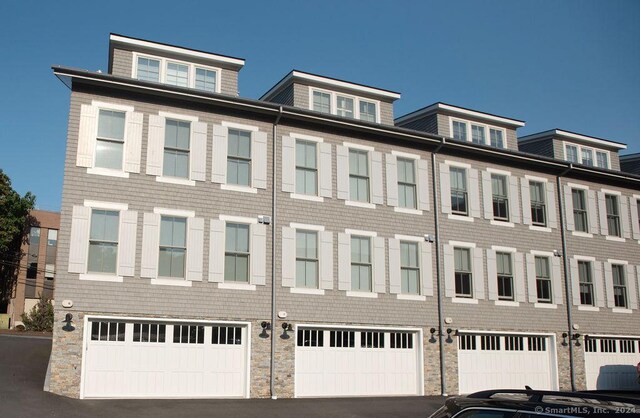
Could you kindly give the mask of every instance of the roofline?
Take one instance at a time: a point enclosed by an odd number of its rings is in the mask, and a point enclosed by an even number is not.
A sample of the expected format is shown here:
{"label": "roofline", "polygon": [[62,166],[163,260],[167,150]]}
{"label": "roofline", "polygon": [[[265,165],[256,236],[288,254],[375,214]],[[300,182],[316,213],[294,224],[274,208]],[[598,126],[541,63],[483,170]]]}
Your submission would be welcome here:
{"label": "roofline", "polygon": [[365,85],[338,79],[305,72],[294,69],[286,75],[274,86],[261,96],[259,100],[265,100],[286,85],[295,78],[329,85],[335,87],[339,87],[363,93],[371,94],[395,100],[399,99],[401,95],[400,93]]}
{"label": "roofline", "polygon": [[474,117],[519,127],[525,126],[525,121],[505,117],[462,107],[452,105],[442,102],[437,102],[433,104],[422,108],[397,118],[393,121],[396,125],[416,119],[420,117],[425,116],[438,110],[443,110],[460,114]]}
{"label": "roofline", "polygon": [[624,160],[629,160],[640,159],[640,152],[636,153],[628,154],[624,155],[620,155],[619,158],[621,162]]}
{"label": "roofline", "polygon": [[221,62],[241,67],[245,65],[245,60],[241,58],[232,57],[194,49],[163,43],[111,33],[110,34],[109,42],[116,42],[128,45],[143,47],[165,52],[180,54],[195,58],[199,58]]}
{"label": "roofline", "polygon": [[487,156],[494,156],[519,160],[543,166],[549,170],[554,170],[560,173],[570,170],[580,171],[613,179],[631,182],[640,185],[640,176],[628,173],[620,173],[589,167],[583,167],[546,157],[513,150],[507,150],[483,146],[415,130],[400,127],[388,126],[348,119],[333,115],[322,114],[308,110],[251,99],[240,98],[214,93],[201,92],[196,90],[155,83],[139,81],[139,80],[59,66],[52,66],[53,73],[70,88],[72,86],[62,79],[67,77],[130,88],[151,92],[168,94],[189,99],[205,100],[219,105],[270,114],[274,116],[285,115],[293,119],[299,119],[309,122],[319,122],[336,127],[352,129],[367,133],[382,135],[395,138],[429,143],[434,146],[440,145],[452,150],[464,150]]}
{"label": "roofline", "polygon": [[556,128],[545,131],[528,135],[518,138],[519,143],[533,142],[534,140],[543,139],[548,137],[557,136],[573,139],[575,139],[594,144],[606,146],[618,149],[627,149],[627,144],[622,143],[601,138],[594,137]]}

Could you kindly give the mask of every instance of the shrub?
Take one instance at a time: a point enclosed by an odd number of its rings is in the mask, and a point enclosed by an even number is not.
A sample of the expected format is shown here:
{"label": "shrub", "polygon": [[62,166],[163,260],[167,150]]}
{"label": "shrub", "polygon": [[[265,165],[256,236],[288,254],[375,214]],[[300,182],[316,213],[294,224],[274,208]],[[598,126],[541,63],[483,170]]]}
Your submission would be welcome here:
{"label": "shrub", "polygon": [[54,316],[53,306],[50,299],[41,296],[38,302],[29,313],[23,313],[21,316],[22,321],[27,331],[51,332],[53,328]]}

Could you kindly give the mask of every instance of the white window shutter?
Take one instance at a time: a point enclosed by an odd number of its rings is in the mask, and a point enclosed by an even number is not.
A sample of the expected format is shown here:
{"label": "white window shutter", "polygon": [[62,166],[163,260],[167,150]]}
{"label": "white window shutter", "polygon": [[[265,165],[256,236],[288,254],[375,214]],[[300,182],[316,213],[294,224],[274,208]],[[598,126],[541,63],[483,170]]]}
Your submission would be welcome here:
{"label": "white window shutter", "polygon": [[141,149],[142,145],[143,125],[143,114],[138,112],[126,111],[126,135],[124,147],[125,152],[124,161],[125,161],[124,168],[125,172],[140,173]]}
{"label": "white window shutter", "polygon": [[572,296],[573,305],[580,305],[580,292],[579,275],[578,260],[571,258],[570,263]]}
{"label": "white window shutter", "polygon": [[629,197],[629,205],[631,213],[631,227],[633,234],[633,239],[640,240],[640,222],[638,214],[638,201],[633,197]]}
{"label": "white window shutter", "polygon": [[521,223],[520,210],[519,188],[518,181],[518,177],[513,176],[509,176],[509,201],[510,221],[514,223]]}
{"label": "white window shutter", "polygon": [[442,213],[446,214],[450,214],[452,212],[451,205],[451,183],[449,167],[446,163],[440,163],[439,168],[440,191],[441,199],[441,209]]}
{"label": "white window shutter", "polygon": [[593,268],[593,273],[595,296],[595,305],[599,307],[605,307],[605,293],[603,281],[603,272],[602,263],[598,261],[592,262]]}
{"label": "white window shutter", "polygon": [[531,204],[529,184],[529,180],[526,178],[521,178],[521,188],[522,210],[522,223],[526,225],[531,225],[532,221],[531,216]]}
{"label": "white window shutter", "polygon": [[251,268],[250,283],[256,285],[266,285],[266,226],[263,224],[251,224],[251,253],[250,257],[251,261]]}
{"label": "white window shutter", "polygon": [[190,281],[203,281],[203,263],[204,241],[204,218],[187,218],[187,245],[186,268],[186,279]]}
{"label": "white window shutter", "polygon": [[397,207],[399,203],[398,200],[398,193],[397,170],[397,159],[395,155],[391,154],[385,154],[386,166],[386,174],[387,196],[387,205],[390,206]]}
{"label": "white window shutter", "polygon": [[158,274],[159,253],[160,215],[153,213],[145,213],[143,216],[143,235],[142,246],[141,269],[141,277],[148,278],[157,278]]}
{"label": "white window shutter", "polygon": [[256,131],[252,133],[252,178],[253,176],[252,186],[256,188],[263,189],[267,189],[267,132]]}
{"label": "white window shutter", "polygon": [[575,224],[573,210],[572,191],[570,186],[566,185],[564,187],[564,203],[565,211],[566,229],[570,231],[575,230]]}
{"label": "white window shutter", "polygon": [[371,202],[374,204],[384,204],[383,186],[382,153],[374,151],[370,152],[371,162]]}
{"label": "white window shutter", "polygon": [[295,139],[289,136],[283,136],[282,139],[282,179],[282,192],[295,193],[296,187],[295,188],[296,167],[295,169],[296,162],[295,143]]}
{"label": "white window shutter", "polygon": [[515,297],[515,301],[520,302],[526,302],[525,284],[524,261],[524,257],[522,253],[518,252],[514,254],[514,277]]}
{"label": "white window shutter", "polygon": [[430,210],[429,195],[429,172],[428,161],[420,159],[417,162],[417,180],[416,184],[417,190],[417,206],[419,210],[423,210],[427,211]]}
{"label": "white window shutter", "polygon": [[396,239],[389,239],[389,285],[391,294],[401,294],[401,274],[400,251],[400,241]]}
{"label": "white window shutter", "polygon": [[338,233],[338,286],[339,290],[351,290],[351,258],[350,237],[348,234]]}
{"label": "white window shutter", "polygon": [[207,158],[206,160],[207,146],[207,124],[203,122],[192,122],[191,126],[192,130],[190,156],[190,162],[191,180],[201,181],[205,181],[206,177],[206,166]]}
{"label": "white window shutter", "polygon": [[117,272],[118,276],[126,276],[130,277],[134,276],[135,261],[136,253],[137,223],[138,215],[137,211],[120,211],[119,216],[118,254],[117,255],[118,265]]}
{"label": "white window shutter", "polygon": [[469,197],[469,201],[470,215],[475,218],[480,218],[480,207],[479,184],[479,175],[477,169],[468,169]]}
{"label": "white window shutter", "polygon": [[604,262],[604,280],[606,292],[607,307],[611,308],[615,308],[615,302],[613,286],[613,278],[612,267],[611,263]]}
{"label": "white window shutter", "polygon": [[627,199],[625,196],[619,196],[619,205],[621,222],[622,236],[625,238],[631,238],[631,232],[629,216],[629,207]]}
{"label": "white window shutter", "polygon": [[281,251],[282,287],[295,287],[296,277],[296,230],[289,227],[282,227],[282,247]]}
{"label": "white window shutter", "polygon": [[496,259],[497,259],[496,252],[491,249],[486,249],[487,267],[488,293],[489,300],[498,300],[497,272]]}
{"label": "white window shutter", "polygon": [[96,145],[98,109],[94,106],[83,104],[81,108],[79,127],[76,163],[77,166],[86,167],[93,167],[93,157]]}
{"label": "white window shutter", "polygon": [[71,273],[86,273],[87,265],[89,238],[91,215],[91,208],[83,206],[73,206],[69,255],[68,270]]}
{"label": "white window shutter", "polygon": [[640,267],[635,267],[635,269],[633,265],[627,265],[626,272],[627,291],[628,295],[630,309],[638,309],[637,289],[636,284],[637,283],[636,276],[633,271],[637,269],[638,280],[640,280]]}
{"label": "white window shutter", "polygon": [[454,247],[450,245],[443,245],[444,277],[445,275],[445,297],[455,297],[455,270],[454,251]]}
{"label": "white window shutter", "polygon": [[[530,303],[534,303],[538,301],[537,294],[537,285],[535,265],[535,257],[533,254],[527,253],[526,256],[527,280],[528,300]],[[557,279],[552,276],[552,283]],[[553,293],[555,294],[555,288]]]}
{"label": "white window shutter", "polygon": [[422,296],[433,296],[434,289],[433,288],[433,274],[432,247],[430,243],[424,242],[420,242],[420,252],[421,256],[420,263],[420,272],[421,276],[420,278],[422,289]]}
{"label": "white window shutter", "polygon": [[385,248],[385,239],[381,237],[373,237],[373,252],[374,260],[373,258],[374,267],[373,265],[374,275],[374,293],[386,293],[386,271]]}
{"label": "white window shutter", "polygon": [[213,125],[213,141],[212,164],[212,182],[221,184],[225,184],[227,180],[227,160],[228,128],[220,125]]}
{"label": "white window shutter", "polygon": [[161,176],[163,163],[164,149],[165,125],[165,118],[157,115],[149,115],[148,137],[147,144],[147,151],[146,172],[148,175]]}
{"label": "white window shutter", "polygon": [[332,165],[331,144],[327,143],[320,143],[319,146],[320,153],[319,182],[319,186],[320,196],[330,198],[332,197]]}
{"label": "white window shutter", "polygon": [[333,284],[334,273],[333,266],[333,233],[328,231],[319,231],[320,249],[319,272],[320,278],[320,289],[333,290]]}
{"label": "white window shutter", "polygon": [[563,284],[561,268],[561,259],[558,257],[551,257],[551,264],[552,272],[551,270],[552,290],[552,302],[557,305],[563,304]]}
{"label": "white window shutter", "polygon": [[588,198],[588,207],[589,225],[589,229],[590,233],[594,234],[598,234],[598,228],[597,224],[598,220],[597,209],[596,194],[594,190],[589,190],[587,194]]}
{"label": "white window shutter", "polygon": [[485,219],[493,219],[493,204],[492,187],[491,174],[486,171],[482,171],[481,175],[482,179],[482,189],[483,203],[484,215]]}
{"label": "white window shutter", "polygon": [[552,182],[545,183],[546,197],[546,206],[547,222],[547,226],[554,229],[558,227],[557,222],[557,213],[555,187]]}
{"label": "white window shutter", "polygon": [[605,194],[602,192],[597,192],[597,196],[599,212],[600,229],[600,233],[605,236],[609,234],[606,210]]}
{"label": "white window shutter", "polygon": [[224,281],[224,270],[225,248],[225,222],[221,220],[212,219],[210,223],[210,234],[208,282],[217,282],[219,283]]}
{"label": "white window shutter", "polygon": [[349,200],[349,151],[347,147],[343,146],[336,146],[337,162],[337,198],[344,200]]}
{"label": "white window shutter", "polygon": [[474,299],[485,299],[484,275],[483,254],[483,250],[479,248],[472,248],[473,262],[473,277]]}

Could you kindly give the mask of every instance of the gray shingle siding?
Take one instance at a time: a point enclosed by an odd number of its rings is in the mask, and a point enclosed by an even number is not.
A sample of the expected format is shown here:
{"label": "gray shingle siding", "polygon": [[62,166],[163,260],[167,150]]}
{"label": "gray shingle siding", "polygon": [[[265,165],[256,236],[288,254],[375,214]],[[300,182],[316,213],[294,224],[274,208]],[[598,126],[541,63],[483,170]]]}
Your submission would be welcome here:
{"label": "gray shingle siding", "polygon": [[554,148],[553,141],[550,139],[546,140],[540,140],[531,142],[523,143],[519,143],[518,146],[520,151],[538,155],[545,156],[550,158],[554,158]]}
{"label": "gray shingle siding", "polygon": [[284,105],[290,106],[294,106],[294,85],[290,84],[277,94],[268,100],[271,102],[278,103]]}
{"label": "gray shingle siding", "polygon": [[423,118],[419,118],[402,124],[396,125],[398,126],[409,129],[436,134],[439,134],[438,130],[437,115],[430,115]]}
{"label": "gray shingle siding", "polygon": [[113,51],[112,61],[111,74],[115,76],[126,77],[132,77],[133,57],[132,51],[122,49],[118,48],[114,48]]}

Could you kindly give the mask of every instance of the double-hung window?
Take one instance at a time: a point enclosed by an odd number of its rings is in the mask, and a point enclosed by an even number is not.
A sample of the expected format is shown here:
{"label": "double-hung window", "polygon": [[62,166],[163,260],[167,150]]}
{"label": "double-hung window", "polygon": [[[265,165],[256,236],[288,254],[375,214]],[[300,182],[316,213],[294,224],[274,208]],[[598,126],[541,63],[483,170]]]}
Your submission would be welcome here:
{"label": "double-hung window", "polygon": [[316,231],[296,230],[296,287],[303,288],[318,288],[318,235]]}
{"label": "double-hung window", "polygon": [[473,296],[472,291],[472,270],[470,248],[454,248],[455,287],[455,293],[456,297],[470,298]]}
{"label": "double-hung window", "polygon": [[123,162],[124,137],[125,133],[125,112],[102,109],[100,108],[98,118],[98,132],[96,140],[95,163],[95,167],[117,170],[121,170]]}
{"label": "double-hung window", "polygon": [[406,294],[419,294],[420,284],[419,248],[418,242],[414,242],[400,241],[400,256],[401,278],[401,293]]}
{"label": "double-hung window", "polygon": [[600,151],[596,151],[596,162],[597,166],[601,168],[608,169],[609,167],[608,159],[608,155],[606,152]]}
{"label": "double-hung window", "polygon": [[159,82],[180,87],[188,87],[210,92],[217,92],[219,87],[219,76],[221,69],[210,67],[158,57],[140,56],[136,54],[137,58],[135,72],[138,80],[155,82]]}
{"label": "double-hung window", "polygon": [[453,138],[457,140],[466,141],[467,141],[467,125],[465,122],[457,121],[453,120],[455,121],[452,121],[453,133]]}
{"label": "double-hung window", "polygon": [[579,287],[580,291],[580,301],[581,305],[587,305],[594,306],[594,292],[592,272],[592,267],[591,262],[579,260],[578,263]]}
{"label": "double-hung window", "polygon": [[535,181],[529,181],[529,186],[531,209],[531,214],[532,224],[536,226],[546,226],[546,214],[545,191],[544,183]]}
{"label": "double-hung window", "polygon": [[494,220],[505,221],[509,221],[509,204],[507,188],[507,178],[505,175],[493,174],[491,176],[492,190],[493,214]]}
{"label": "double-hung window", "polygon": [[311,89],[310,100],[309,98],[311,110],[327,114],[331,114],[352,119],[358,119],[374,123],[378,121],[378,102],[358,97],[330,91]]}
{"label": "double-hung window", "polygon": [[189,66],[184,64],[177,63],[171,62],[167,62],[165,82],[169,84],[181,87],[189,87]]}
{"label": "double-hung window", "polygon": [[593,154],[593,150],[588,148],[582,148],[581,151],[582,163],[583,165],[592,166],[594,165]]}
{"label": "double-hung window", "polygon": [[240,282],[249,283],[249,269],[250,245],[249,240],[250,226],[246,224],[226,223],[225,230],[225,262],[224,281],[233,282]]}
{"label": "double-hung window", "polygon": [[552,287],[549,263],[549,258],[542,256],[535,256],[535,273],[536,279],[537,301],[543,303],[552,303]]}
{"label": "double-hung window", "polygon": [[137,76],[138,80],[156,82],[160,82],[160,60],[144,57],[138,57],[137,62]]}
{"label": "double-hung window", "polygon": [[502,130],[490,128],[490,143],[491,147],[504,148],[504,143],[503,132]]}
{"label": "double-hung window", "polygon": [[579,163],[578,154],[578,149],[576,146],[570,145],[565,145],[565,156],[567,161],[573,163]]}
{"label": "double-hung window", "polygon": [[350,195],[350,200],[358,202],[370,202],[370,180],[368,156],[368,152],[363,150],[353,149],[349,149],[349,165]]}
{"label": "double-hung window", "polygon": [[575,230],[581,232],[588,232],[588,218],[586,198],[586,194],[585,190],[579,189],[572,189],[572,195],[573,211]]}
{"label": "double-hung window", "polygon": [[298,140],[297,139],[295,144],[296,150],[296,193],[300,194],[316,196],[318,187],[318,172],[317,149],[317,143],[313,141]]}
{"label": "double-hung window", "polygon": [[187,226],[187,222],[186,218],[167,216],[162,216],[160,226],[160,236],[159,259],[158,273],[159,277],[170,278],[185,278],[186,250]]}
{"label": "double-hung window", "polygon": [[513,271],[511,254],[498,252],[496,256],[498,295],[499,300],[514,300]]}
{"label": "double-hung window", "polygon": [[342,117],[353,118],[355,117],[354,108],[354,98],[338,95],[337,94],[336,101],[336,111],[337,115]]}
{"label": "double-hung window", "polygon": [[195,72],[195,89],[211,92],[216,92],[217,86],[217,72],[215,71],[196,67]]}
{"label": "double-hung window", "polygon": [[313,93],[313,110],[323,113],[331,114],[331,93],[314,90]]}
{"label": "double-hung window", "polygon": [[397,160],[398,198],[399,207],[412,209],[416,209],[416,194],[417,188],[415,170],[415,160],[411,159],[399,158]]}
{"label": "double-hung window", "polygon": [[483,126],[475,125],[471,125],[471,132],[472,134],[471,139],[472,143],[484,145],[486,143],[485,132],[485,127]]}
{"label": "double-hung window", "polygon": [[458,167],[450,167],[451,200],[452,213],[455,214],[466,216],[468,215],[468,196],[466,176],[466,169]]}
{"label": "double-hung window", "polygon": [[91,212],[91,220],[89,242],[89,248],[87,268],[88,272],[104,274],[116,274],[118,246],[119,216],[119,212],[106,210],[94,209]]}
{"label": "double-hung window", "polygon": [[251,186],[251,132],[235,129],[228,129],[228,135],[227,158],[227,183],[230,184],[244,186]]}
{"label": "double-hung window", "polygon": [[625,269],[625,265],[620,265],[612,264],[613,291],[614,303],[615,307],[626,308],[628,307],[627,291],[625,274],[624,273]]}
{"label": "double-hung window", "polygon": [[360,236],[351,236],[351,268],[352,290],[355,291],[372,292],[372,262],[371,239],[370,237]]}
{"label": "double-hung window", "polygon": [[615,195],[605,194],[606,216],[607,219],[608,233],[611,236],[621,237],[620,217],[619,210],[618,200],[618,196]]}
{"label": "double-hung window", "polygon": [[189,179],[190,142],[191,122],[168,119],[166,118],[165,127],[164,156],[163,165],[163,176],[182,178]]}
{"label": "double-hung window", "polygon": [[376,103],[360,100],[359,101],[360,120],[371,122],[376,122],[377,118],[376,113],[377,113],[376,108]]}

